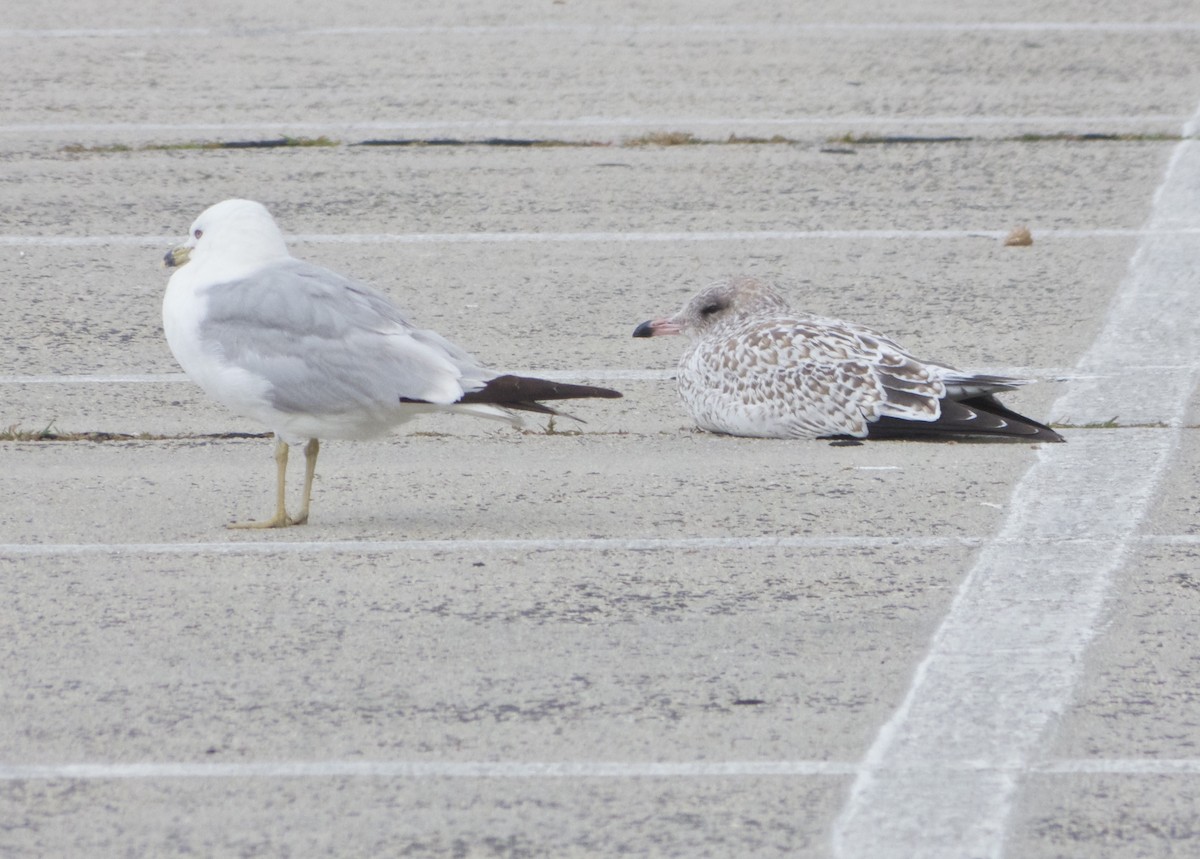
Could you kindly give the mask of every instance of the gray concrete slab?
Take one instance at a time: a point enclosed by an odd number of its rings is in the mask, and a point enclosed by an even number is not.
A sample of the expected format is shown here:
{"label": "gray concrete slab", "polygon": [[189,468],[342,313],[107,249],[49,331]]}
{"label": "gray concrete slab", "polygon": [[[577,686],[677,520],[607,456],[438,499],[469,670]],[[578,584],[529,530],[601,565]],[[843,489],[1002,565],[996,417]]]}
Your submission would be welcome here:
{"label": "gray concrete slab", "polygon": [[[825,135],[840,116],[902,118],[919,128],[923,116],[1139,116],[1156,131],[1174,130],[1162,114],[1190,113],[1196,70],[1186,59],[1195,33],[1152,30],[987,30],[804,28],[807,23],[946,22],[945,4],[900,16],[864,3],[808,15],[769,3],[751,12],[722,3],[699,8],[672,3],[660,9],[589,10],[539,6],[501,13],[485,10],[382,11],[366,4],[356,13],[235,11],[176,22],[136,13],[124,5],[72,21],[71,28],[135,27],[134,31],[33,36],[17,31],[6,39],[11,97],[0,120],[21,127],[21,135],[80,142],[70,124],[105,125],[85,133],[120,139],[161,139],[153,123],[193,124],[204,138],[204,124],[279,133],[281,126],[321,131],[352,125],[442,123],[442,128],[478,128],[532,120],[552,129],[554,120],[597,117],[584,126],[557,126],[558,137],[610,139],[628,131],[627,121],[663,122],[715,132],[795,130],[788,117],[823,118]],[[1117,22],[1196,21],[1196,13],[1167,3],[1111,10]],[[1044,20],[1046,12],[1035,4],[1015,4],[1004,21]],[[38,27],[58,17],[25,11],[12,26]],[[1095,22],[1103,11],[1072,8],[1057,20]],[[978,4],[974,12],[955,9],[949,21],[980,22]]]}
{"label": "gray concrete slab", "polygon": [[[1021,148],[1014,144],[982,148],[866,147],[853,156],[827,156],[797,147],[711,147],[622,151],[630,170],[599,174],[592,150],[548,150],[545,154],[488,150],[420,155],[426,171],[412,209],[430,214],[420,195],[441,183],[463,205],[418,222],[379,211],[372,177],[394,168],[388,155],[345,150],[351,167],[329,153],[287,153],[279,160],[257,154],[204,153],[243,172],[263,174],[248,188],[234,180],[216,193],[258,193],[295,180],[319,199],[343,200],[338,208],[281,205],[280,219],[292,233],[333,236],[375,231],[502,232],[548,223],[553,230],[618,230],[637,211],[634,230],[821,229],[883,229],[901,223],[896,236],[777,241],[484,243],[382,244],[299,242],[296,253],[385,288],[422,323],[440,329],[496,366],[542,370],[672,368],[680,343],[639,343],[628,336],[637,321],[675,308],[699,286],[729,273],[754,272],[780,280],[799,308],[869,322],[920,353],[968,367],[1068,368],[1096,330],[1107,302],[1101,293],[1123,274],[1134,237],[1085,234],[1097,224],[1134,228],[1140,216],[1113,188],[1133,196],[1165,158],[1163,145],[1053,144],[1035,147],[1047,169],[1029,170],[1024,188],[1010,188],[1009,167]],[[198,199],[158,243],[154,239],[112,246],[13,245],[5,248],[0,268],[23,287],[0,296],[0,308],[25,323],[0,354],[0,376],[26,376],[176,372],[160,333],[159,302],[166,278],[159,255],[208,201]],[[134,208],[116,203],[140,171],[174,171],[181,156],[90,156],[82,174],[74,160],[28,161],[15,173],[28,194],[44,194],[46,206],[19,200],[12,226],[66,239],[147,233]],[[98,405],[85,393],[84,412],[71,409],[72,392],[47,412],[48,388],[6,389],[1,424],[27,427],[57,418],[60,428],[155,433],[170,417],[141,411],[142,423],[80,424]],[[903,230],[1005,229],[1031,215],[1034,229],[1078,228],[1085,236],[1038,236],[1032,248],[1004,248],[993,234],[959,238],[909,237]],[[1066,161],[1063,193],[1047,195],[1032,179]],[[518,175],[535,186],[492,193],[503,205],[495,213],[491,196],[470,193]],[[807,205],[769,192],[769,181],[804,182]],[[688,203],[698,176],[721,175],[725,189]],[[896,199],[890,178],[903,171],[912,189]],[[531,179],[542,157],[555,162],[551,178]],[[637,192],[648,185],[662,186],[658,200]],[[1064,188],[1081,185],[1093,194],[1071,196]],[[579,217],[564,223],[563,210],[579,206]],[[1031,392],[1040,406],[1053,392]],[[994,201],[982,213],[974,199]],[[1046,339],[1043,324],[1061,333]],[[69,235],[54,224],[76,224]],[[840,212],[832,223],[820,212]]]}
{"label": "gray concrete slab", "polygon": [[1130,576],[1119,585],[1103,632],[1089,655],[1094,667],[1078,690],[1074,709],[1068,713],[1053,749],[1055,756],[1066,758],[1123,758],[1172,759],[1196,756],[1196,634],[1193,621],[1197,606],[1196,563],[1198,547],[1142,546],[1129,561]]}
{"label": "gray concrete slab", "polygon": [[[0,215],[0,228],[6,235],[99,236],[183,235],[198,212],[220,199],[240,195],[264,201],[289,233],[640,232],[794,230],[956,230],[1006,232],[1022,222],[1036,229],[1140,228],[1149,201],[1134,194],[1160,177],[1170,153],[1170,141],[1131,141],[820,146],[799,144],[514,148],[497,147],[295,148],[261,151],[206,150],[72,153],[5,153],[6,195],[13,205]],[[156,180],[151,188],[142,187],[148,175]]]}
{"label": "gray concrete slab", "polygon": [[[782,280],[798,307],[871,323],[933,359],[1052,375],[1073,367],[1100,333],[1153,207],[1182,123],[1196,111],[1198,11],[1173,4],[907,3],[883,9],[858,1],[816,11],[723,2],[385,9],[374,3],[211,5],[180,22],[135,2],[21,6],[0,29],[0,165],[0,424],[169,436],[107,444],[0,442],[0,613],[7,635],[0,674],[0,845],[4,855],[790,855],[845,856],[846,813],[908,697],[981,558],[1046,556],[1007,532],[1027,472],[1056,460],[1030,446],[776,443],[692,433],[666,378],[682,343],[631,340],[632,325],[675,306],[706,281],[745,270]],[[223,524],[267,511],[273,467],[269,441],[172,438],[250,428],[178,380],[159,328],[163,252],[204,206],[235,193],[268,202],[304,257],[383,286],[417,317],[499,366],[571,374],[625,389],[625,401],[578,404],[587,424],[525,435],[476,420],[432,418],[378,443],[324,445],[310,526],[272,535],[225,531]],[[1113,544],[1112,593],[1071,700],[1016,768],[983,750],[974,789],[1012,771],[1020,785],[992,856],[1187,856],[1195,791],[1191,543],[1197,447],[1185,430],[1138,535]],[[697,146],[366,148],[343,144],[373,136],[509,136],[618,141],[652,131],[688,131],[715,142]],[[282,135],[335,136],[337,147],[217,151],[136,147]],[[1171,422],[1178,404],[1155,398],[1154,369],[1141,353],[1113,384],[1148,373],[1136,414]],[[827,142],[847,132],[971,136],[968,141],[883,146]],[[1009,401],[1040,417],[1074,381],[1037,385]],[[1067,432],[1159,450],[1154,429]],[[1032,572],[1013,564],[986,586],[1019,602]],[[1134,140],[1033,141],[1022,132],[1132,132]],[[473,241],[479,233],[592,234],[566,241]],[[955,855],[919,837],[886,845],[896,855]],[[998,238],[1019,222],[1034,228],[1032,248],[1003,248]],[[801,144],[721,144],[729,134],[783,134]],[[843,235],[765,239],[720,233],[839,230]],[[1081,498],[1073,519],[1083,534],[1103,499]],[[994,677],[970,676],[961,691],[977,698]],[[706,235],[650,241],[664,231]]]}
{"label": "gray concrete slab", "polygon": [[[1001,512],[1014,472],[1033,460],[1037,449],[1028,445],[895,443],[842,448],[822,443],[772,444],[675,429],[658,433],[593,432],[586,426],[582,435],[525,435],[478,421],[485,431],[477,436],[415,434],[372,443],[331,442],[323,446],[314,498],[317,514],[305,529],[248,536],[253,540],[519,538],[575,537],[599,534],[619,537],[826,534],[903,538],[910,534],[940,537],[977,537],[990,532]],[[268,440],[74,443],[4,443],[11,502],[0,515],[2,543],[142,542],[248,539],[221,529],[224,522],[257,517],[273,502],[275,465]],[[921,509],[931,485],[913,477],[930,474],[948,506]]]}
{"label": "gray concrete slab", "polygon": [[[878,707],[898,704],[906,685],[903,667],[919,652],[952,589],[926,567],[923,549],[879,549],[739,550],[689,557],[687,553],[608,552],[570,555],[558,552],[323,553],[154,559],[136,555],[55,558],[42,565],[43,575],[67,595],[59,613],[30,613],[39,601],[30,584],[6,583],[8,597],[27,612],[20,634],[9,645],[20,660],[9,672],[5,708],[13,717],[4,740],[6,764],[33,764],[316,760],[537,761],[854,760],[873,738]],[[167,634],[152,648],[140,646],[140,631],[149,625]],[[967,550],[938,551],[933,557],[951,568]],[[864,575],[881,566],[891,573]]]}
{"label": "gray concrete slab", "polygon": [[[264,796],[259,784],[235,781],[79,784],[68,789],[53,783],[0,788],[30,810],[13,843],[13,857],[170,851],[211,855],[399,855],[432,856],[749,855],[822,856],[825,849],[816,832],[822,819],[835,810],[844,786],[839,779],[797,781],[743,777],[684,781],[587,779],[566,793],[557,779],[543,780],[512,794],[510,782],[455,779],[417,785],[384,780],[336,779],[322,787],[303,781],[284,781],[273,796]],[[60,827],[65,808],[80,827]],[[131,820],[128,808],[144,812]]]}
{"label": "gray concrete slab", "polygon": [[[966,546],[575,553],[547,550],[294,551],[283,545],[278,554],[94,554],[8,557],[0,576],[13,629],[3,695],[9,719],[0,757],[8,764],[101,759],[111,761],[389,760],[470,761],[533,757],[539,760],[855,759],[870,740],[878,711],[902,697],[907,671],[954,590],[953,577],[973,550]],[[588,440],[617,445],[600,473],[578,470],[579,438],[528,437],[485,440],[482,470],[471,472],[482,442],[423,437],[389,445],[330,445],[308,539],[586,535],[618,512],[627,534],[828,533],[835,506],[857,507],[872,496],[879,509],[860,512],[883,533],[961,534],[969,520],[887,523],[881,510],[912,511],[901,496],[928,488],[899,478],[939,459],[931,446],[779,448],[707,435],[648,447],[645,439]],[[311,787],[273,781],[88,785],[68,803],[36,783],[7,794],[23,810],[22,827],[7,843],[17,853],[143,848],[178,842],[234,851],[251,842],[276,853],[324,842],[351,808],[358,823],[345,841],[436,853],[453,841],[474,850],[510,840],[532,853],[634,850],[821,850],[819,832],[836,809],[840,780],[724,779],[585,781],[567,791],[527,778],[438,783],[416,794],[402,783],[352,780],[327,805]],[[79,449],[13,444],[4,454],[32,484],[12,485],[3,534],[20,542],[245,539],[211,527],[232,502],[261,507],[270,465],[266,441],[227,444],[107,445],[87,450],[88,474],[77,473]],[[1005,474],[980,475],[999,448],[961,444],[958,472],[957,504],[975,511],[974,531],[990,530],[1006,490]],[[841,458],[862,451],[861,466],[893,466],[899,453],[917,457],[903,472],[857,470]],[[280,818],[276,805],[315,802],[324,810]],[[754,503],[780,479],[779,468],[797,488]],[[416,802],[399,830],[382,815]],[[515,483],[496,496],[495,462]],[[651,804],[657,825],[628,828]],[[129,455],[140,447],[151,457],[131,473]],[[698,481],[692,470],[700,460],[720,466]],[[815,488],[813,455],[827,473]],[[368,510],[337,510],[354,498]],[[395,456],[419,442],[419,457]],[[265,479],[231,486],[250,473]]]}
{"label": "gray concrete slab", "polygon": [[1198,604],[1196,577],[1198,546],[1147,545],[1136,549],[1126,566],[1127,571],[1111,600],[1103,630],[1088,654],[1089,667],[1075,696],[1075,703],[1057,728],[1049,753],[1059,772],[1030,775],[1014,824],[1013,853],[1025,856],[1175,857],[1192,855],[1196,849],[1198,836],[1193,813],[1197,783],[1196,757],[1197,737],[1196,675],[1197,643],[1194,620]]}
{"label": "gray concrete slab", "polygon": [[[211,400],[188,380],[166,383],[4,385],[1,429],[26,433],[50,432],[61,435],[80,433],[109,433],[130,436],[178,437],[261,432],[262,428],[233,414]],[[677,396],[673,379],[631,380],[586,374],[570,378],[615,387],[625,395],[618,401],[588,401],[563,405],[568,414],[580,420],[557,419],[553,428],[556,432],[594,434],[630,434],[667,440],[688,437],[695,429]],[[490,422],[456,416],[427,415],[397,430],[394,439],[423,434],[443,434],[464,440],[509,432]],[[1005,398],[1017,410],[1043,418],[1061,383],[1046,383]],[[529,416],[523,427],[530,432],[543,432],[550,427],[548,419]]]}
{"label": "gray concrete slab", "polygon": [[[743,270],[778,279],[799,308],[869,322],[920,354],[968,368],[1027,368],[1043,380],[1070,366],[1101,321],[1096,289],[1120,277],[1130,239],[1053,240],[1027,249],[1004,248],[991,239],[906,243],[902,241],[770,242],[749,247],[737,242],[704,243],[682,249],[655,244],[511,245],[454,245],[447,257],[426,248],[318,245],[298,246],[297,253],[385,288],[420,323],[438,329],[493,366],[540,372],[574,373],[630,393],[624,429],[677,427],[685,420],[669,380],[631,382],[626,371],[671,373],[683,342],[633,340],[636,323],[678,307],[695,289],[715,278]],[[160,303],[166,275],[146,248],[105,249],[37,249],[13,270],[27,287],[0,298],[5,314],[22,322],[21,334],[5,338],[0,369],[0,426],[39,429],[54,420],[62,431],[205,432],[254,429],[231,419],[187,383],[44,384],[58,376],[179,374],[161,334]],[[1062,386],[1049,381],[1011,396],[1013,403],[1042,414]],[[1052,339],[1042,335],[1044,324],[1062,332]],[[587,404],[580,415],[596,414],[597,404]]]}
{"label": "gray concrete slab", "polygon": [[179,27],[203,31],[225,28],[263,35],[308,27],[383,27],[407,24],[417,27],[473,26],[520,27],[537,21],[620,26],[679,24],[779,24],[791,21],[831,24],[873,21],[896,24],[966,24],[1024,22],[1195,22],[1200,14],[1171,0],[1150,0],[1131,10],[1119,0],[1100,0],[1084,5],[1067,4],[1051,10],[1035,0],[1015,0],[1001,9],[983,0],[947,4],[942,0],[910,0],[901,6],[881,7],[869,0],[849,0],[835,7],[818,6],[799,10],[763,2],[748,6],[733,0],[670,0],[651,6],[628,0],[598,5],[515,3],[505,7],[380,7],[371,0],[357,0],[336,8],[310,0],[293,5],[281,0],[267,0],[252,8],[227,0],[218,0],[209,7],[208,21],[167,19],[148,11],[140,0],[109,0],[84,7],[21,6],[13,10],[9,28],[53,28],[105,27],[130,29]]}
{"label": "gray concrete slab", "polygon": [[1198,843],[1194,811],[1197,800],[1195,775],[1075,774],[1069,777],[1058,775],[1035,775],[1028,778],[1026,806],[1010,848],[1014,855],[1034,857],[1096,857],[1100,859],[1156,859],[1163,857],[1187,857],[1196,854]]}
{"label": "gray concrete slab", "polygon": [[[963,366],[1069,368],[1103,321],[1103,301],[1125,269],[1133,238],[1050,239],[1029,249],[1004,248],[995,239],[891,240],[790,241],[673,243],[456,244],[433,249],[421,246],[297,245],[294,253],[384,289],[419,324],[439,330],[491,365],[565,370],[671,369],[684,349],[681,340],[634,341],[632,329],[644,319],[675,310],[707,283],[738,273],[753,273],[777,282],[797,309],[857,320],[888,333],[916,352]],[[36,248],[8,270],[20,288],[7,293],[0,303],[9,317],[24,321],[21,334],[4,337],[0,374],[7,378],[64,374],[177,373],[161,333],[161,299],[169,273],[161,270],[159,248],[112,249]],[[1042,323],[1057,328],[1055,339],[1040,334]]]}
{"label": "gray concrete slab", "polygon": [[1200,532],[1200,494],[1197,490],[1197,484],[1200,477],[1200,453],[1190,431],[1187,436],[1188,440],[1175,451],[1168,471],[1165,476],[1161,493],[1156,500],[1154,512],[1146,524],[1145,531],[1149,536],[1194,535]]}

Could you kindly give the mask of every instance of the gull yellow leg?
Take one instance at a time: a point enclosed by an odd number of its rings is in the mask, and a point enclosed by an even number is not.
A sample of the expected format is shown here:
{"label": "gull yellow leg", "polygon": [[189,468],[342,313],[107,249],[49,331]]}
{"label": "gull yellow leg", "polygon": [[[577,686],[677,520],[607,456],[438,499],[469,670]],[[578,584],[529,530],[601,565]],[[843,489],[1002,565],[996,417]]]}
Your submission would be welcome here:
{"label": "gull yellow leg", "polygon": [[[276,511],[274,517],[265,521],[261,521],[229,524],[229,528],[242,529],[260,529],[286,527],[293,524],[299,524],[288,517],[285,507],[285,491],[286,471],[289,449],[288,443],[276,436],[275,457],[277,468],[277,496]],[[305,509],[301,523],[307,516],[307,493],[305,503]],[[314,462],[310,468],[316,466]]]}
{"label": "gull yellow leg", "polygon": [[299,514],[291,523],[297,525],[306,523],[308,519],[312,487],[317,459],[320,447],[318,438],[311,438],[305,448],[306,465],[303,492],[302,508]]}

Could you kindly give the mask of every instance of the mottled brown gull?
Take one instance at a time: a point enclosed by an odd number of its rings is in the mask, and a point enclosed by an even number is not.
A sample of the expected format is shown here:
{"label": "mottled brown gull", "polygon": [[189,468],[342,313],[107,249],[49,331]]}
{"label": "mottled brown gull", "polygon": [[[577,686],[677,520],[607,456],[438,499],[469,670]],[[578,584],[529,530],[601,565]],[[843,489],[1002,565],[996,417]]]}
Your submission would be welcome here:
{"label": "mottled brown gull", "polygon": [[[276,434],[276,509],[271,519],[231,527],[282,527],[307,522],[320,438],[357,439],[376,437],[420,414],[443,411],[521,423],[515,411],[559,414],[539,401],[589,397],[620,397],[618,391],[497,373],[437,333],[415,327],[381,291],[292,257],[273,218],[259,202],[229,199],[205,210],[192,225],[187,243],[166,254],[167,267],[179,267],[169,280],[163,304],[163,324],[169,346],[187,375],[224,406],[271,429]],[[301,511],[293,518],[285,509],[285,480],[289,443],[305,443],[306,469]]]}
{"label": "mottled brown gull", "polygon": [[1064,441],[1051,428],[1009,410],[994,395],[1027,384],[1030,380],[963,372],[943,364],[918,360],[886,336],[851,322],[796,313],[776,290],[756,278],[741,277],[707,287],[672,316],[642,323],[634,332],[635,338],[683,333],[691,340],[676,369],[679,394],[698,427],[709,431],[742,436],[776,438],[938,438],[974,436],[1031,441]]}

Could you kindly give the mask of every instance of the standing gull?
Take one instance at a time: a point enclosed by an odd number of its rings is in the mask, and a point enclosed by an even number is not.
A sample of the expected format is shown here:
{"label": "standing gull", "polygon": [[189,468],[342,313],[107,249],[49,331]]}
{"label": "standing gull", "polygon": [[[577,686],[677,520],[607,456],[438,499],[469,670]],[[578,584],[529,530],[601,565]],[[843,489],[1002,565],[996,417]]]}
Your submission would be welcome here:
{"label": "standing gull", "polygon": [[683,333],[692,341],[678,364],[677,379],[681,398],[697,424],[705,430],[742,436],[777,438],[924,438],[982,436],[1031,441],[1064,441],[1053,429],[1005,408],[994,395],[1027,384],[1029,380],[961,372],[946,365],[916,359],[889,338],[854,323],[795,313],[774,289],[755,278],[743,277],[712,285],[695,296],[675,316],[641,323],[632,336],[643,337]]}
{"label": "standing gull", "polygon": [[[166,340],[183,370],[213,398],[237,413],[262,423],[275,432],[277,473],[275,514],[268,520],[230,526],[266,528],[303,524],[307,519],[320,438],[360,439],[378,436],[424,412],[456,412],[521,424],[514,410],[560,414],[538,400],[622,396],[613,390],[496,373],[435,332],[414,327],[382,292],[291,256],[273,218],[260,203],[233,198],[209,207],[193,223],[186,243],[166,254],[165,265],[178,268],[169,280],[162,308]],[[286,513],[284,487],[289,444],[305,442],[306,466],[302,506],[295,518]]]}

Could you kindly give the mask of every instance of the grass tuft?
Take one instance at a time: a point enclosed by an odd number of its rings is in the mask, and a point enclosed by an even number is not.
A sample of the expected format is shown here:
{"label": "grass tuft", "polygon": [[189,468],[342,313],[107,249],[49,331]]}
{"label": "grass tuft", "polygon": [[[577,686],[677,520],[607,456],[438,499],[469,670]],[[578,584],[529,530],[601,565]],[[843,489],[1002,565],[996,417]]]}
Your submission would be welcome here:
{"label": "grass tuft", "polygon": [[1091,422],[1082,424],[1075,424],[1068,421],[1054,423],[1050,425],[1056,429],[1074,429],[1078,430],[1101,429],[1162,429],[1169,428],[1169,424],[1162,422],[1129,423],[1123,424],[1119,422],[1117,415],[1107,420]]}
{"label": "grass tuft", "polygon": [[631,147],[650,146],[683,146],[700,144],[704,142],[689,132],[651,132],[635,138],[627,138],[622,145]]}
{"label": "grass tuft", "polygon": [[789,144],[797,142],[782,135],[776,134],[768,138],[749,136],[741,136],[731,133],[726,142],[730,144]]}
{"label": "grass tuft", "polygon": [[867,133],[858,134],[849,132],[840,136],[828,138],[825,142],[829,144],[855,145],[949,143],[958,142],[993,143],[1094,142],[1177,142],[1187,138],[1171,133],[1076,133],[1066,132],[1044,133],[1027,133],[1011,136],[995,137],[886,135]]}

